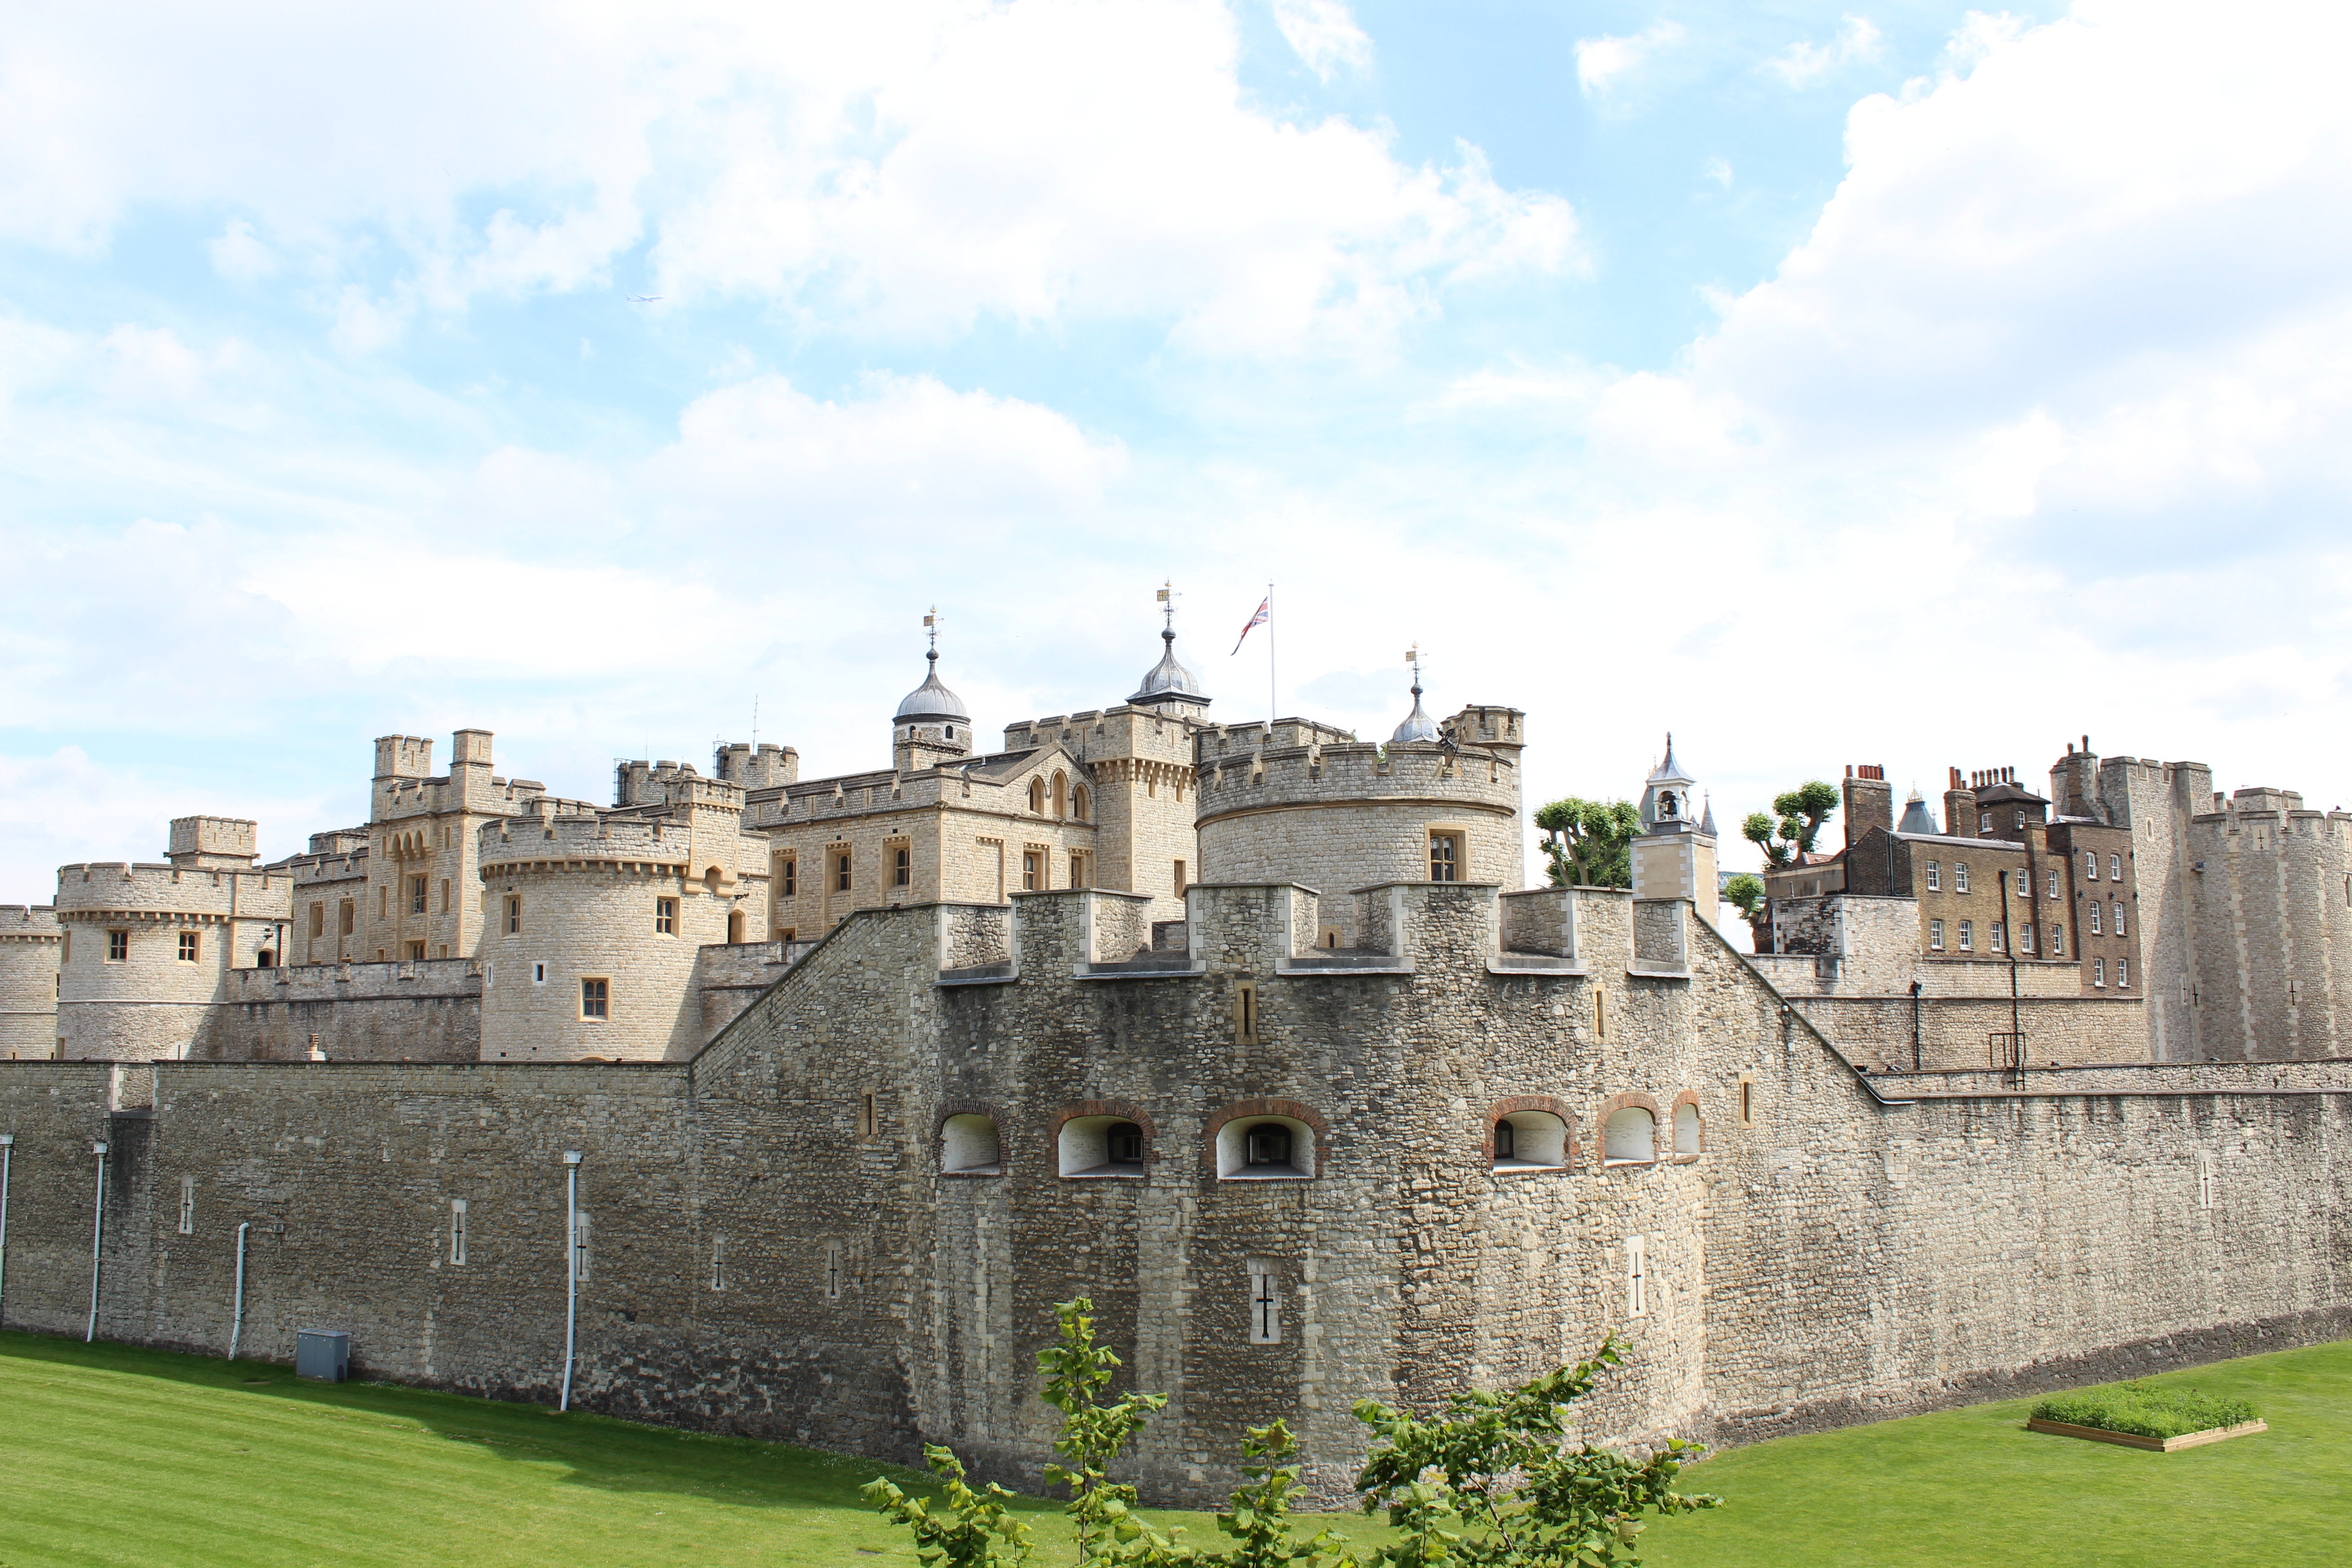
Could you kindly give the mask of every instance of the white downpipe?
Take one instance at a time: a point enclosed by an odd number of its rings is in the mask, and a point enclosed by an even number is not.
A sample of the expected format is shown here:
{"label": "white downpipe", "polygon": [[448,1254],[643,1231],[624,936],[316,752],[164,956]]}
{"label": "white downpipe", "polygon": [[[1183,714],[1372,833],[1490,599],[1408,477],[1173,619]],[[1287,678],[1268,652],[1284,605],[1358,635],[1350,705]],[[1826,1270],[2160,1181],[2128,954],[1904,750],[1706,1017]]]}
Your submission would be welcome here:
{"label": "white downpipe", "polygon": [[579,1151],[565,1151],[562,1157],[567,1168],[567,1220],[565,1240],[567,1268],[567,1299],[565,1355],[559,1410],[567,1412],[574,1363],[578,1270],[577,1181],[582,1154]]}
{"label": "white downpipe", "polygon": [[241,1222],[238,1227],[236,1240],[235,1299],[232,1334],[226,1359],[232,1362],[236,1358],[244,1313],[247,1233],[251,1222]]}
{"label": "white downpipe", "polygon": [[[0,1134],[0,1309],[5,1309],[7,1212],[13,1154],[13,1134]],[[0,1322],[5,1321],[5,1311],[0,1310]]]}
{"label": "white downpipe", "polygon": [[94,1209],[92,1256],[92,1276],[89,1315],[85,1337],[85,1343],[93,1342],[100,1300],[103,1228],[104,1183],[109,1143],[102,1142],[92,1143],[92,1152],[97,1158],[97,1177]]}

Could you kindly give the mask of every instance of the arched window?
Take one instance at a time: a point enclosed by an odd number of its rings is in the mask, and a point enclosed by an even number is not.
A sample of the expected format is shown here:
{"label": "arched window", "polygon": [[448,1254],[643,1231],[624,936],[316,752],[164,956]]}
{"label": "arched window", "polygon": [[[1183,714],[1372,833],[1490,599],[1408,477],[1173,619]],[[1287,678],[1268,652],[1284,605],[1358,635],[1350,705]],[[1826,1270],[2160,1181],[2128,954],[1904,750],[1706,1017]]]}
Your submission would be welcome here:
{"label": "arched window", "polygon": [[1073,814],[1076,820],[1085,821],[1090,818],[1090,791],[1082,784],[1075,787],[1073,798]]}
{"label": "arched window", "polygon": [[1307,1179],[1315,1175],[1315,1133],[1306,1123],[1290,1117],[1259,1116],[1234,1119],[1217,1131],[1216,1151],[1219,1177],[1225,1180]]}
{"label": "arched window", "polygon": [[1675,1156],[1679,1159],[1696,1159],[1702,1152],[1702,1121],[1698,1105],[1685,1099],[1675,1106],[1672,1120]]}
{"label": "arched window", "polygon": [[1057,772],[1054,776],[1052,784],[1054,815],[1058,818],[1067,816],[1067,780],[1063,773]]}
{"label": "arched window", "polygon": [[742,911],[735,910],[730,912],[728,919],[728,943],[732,944],[740,944],[744,941],[745,921]]}
{"label": "arched window", "polygon": [[1032,781],[1029,795],[1029,809],[1034,814],[1042,815],[1045,809],[1045,783],[1041,777]]}
{"label": "arched window", "polygon": [[1058,1138],[1058,1173],[1065,1177],[1106,1178],[1142,1178],[1146,1173],[1149,1141],[1145,1129],[1138,1121],[1113,1114],[1073,1117],[1062,1123]]}
{"label": "arched window", "polygon": [[1568,1165],[1568,1126],[1563,1118],[1552,1112],[1532,1110],[1510,1111],[1502,1115],[1494,1122],[1491,1167],[1497,1172],[1563,1169]]}
{"label": "arched window", "polygon": [[1609,1163],[1653,1163],[1655,1158],[1655,1119],[1653,1112],[1643,1107],[1629,1106],[1612,1111],[1604,1125],[1604,1160]]}
{"label": "arched window", "polygon": [[940,1126],[942,1172],[971,1174],[998,1174],[1002,1173],[1002,1149],[997,1125],[992,1117],[976,1113],[950,1115]]}

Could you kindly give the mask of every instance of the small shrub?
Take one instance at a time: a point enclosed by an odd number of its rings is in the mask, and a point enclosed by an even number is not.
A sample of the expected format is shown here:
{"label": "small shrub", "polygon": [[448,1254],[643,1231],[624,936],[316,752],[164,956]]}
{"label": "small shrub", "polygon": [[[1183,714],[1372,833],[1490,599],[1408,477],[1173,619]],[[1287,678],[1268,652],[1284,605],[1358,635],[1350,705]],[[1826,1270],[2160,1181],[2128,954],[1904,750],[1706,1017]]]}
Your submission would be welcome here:
{"label": "small shrub", "polygon": [[2142,1383],[2130,1382],[2057,1394],[2038,1402],[2032,1411],[2032,1418],[2159,1439],[2249,1423],[2258,1418],[2255,1409],[2243,1400],[2217,1397],[2193,1390],[2157,1387]]}

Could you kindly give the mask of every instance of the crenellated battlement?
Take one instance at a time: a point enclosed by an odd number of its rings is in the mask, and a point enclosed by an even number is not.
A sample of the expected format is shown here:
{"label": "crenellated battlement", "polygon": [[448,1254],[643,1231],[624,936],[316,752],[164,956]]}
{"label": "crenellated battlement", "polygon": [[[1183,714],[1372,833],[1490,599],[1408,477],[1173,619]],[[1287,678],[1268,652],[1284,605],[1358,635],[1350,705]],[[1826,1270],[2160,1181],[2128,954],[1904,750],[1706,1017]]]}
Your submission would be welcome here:
{"label": "crenellated battlement", "polygon": [[1206,735],[1201,738],[1203,757],[1198,770],[1199,823],[1206,824],[1225,814],[1274,805],[1362,803],[1390,800],[1457,800],[1468,805],[1516,815],[1520,796],[1517,757],[1499,752],[1465,750],[1436,743],[1332,743],[1263,751],[1237,749],[1211,752]]}
{"label": "crenellated battlement", "polygon": [[289,908],[294,879],[282,869],[194,868],[165,864],[100,862],[61,866],[55,910],[58,921],[84,921],[115,913],[283,920]]}
{"label": "crenellated battlement", "polygon": [[257,826],[253,820],[202,816],[173,819],[169,826],[167,858],[173,865],[184,868],[222,868],[248,867],[257,857]]}
{"label": "crenellated battlement", "polygon": [[695,835],[689,826],[662,819],[575,817],[527,818],[485,825],[479,831],[479,859],[485,876],[494,868],[548,861],[577,861],[645,863],[682,867],[694,858]]}
{"label": "crenellated battlement", "polygon": [[0,940],[57,940],[61,931],[53,906],[0,905]]}

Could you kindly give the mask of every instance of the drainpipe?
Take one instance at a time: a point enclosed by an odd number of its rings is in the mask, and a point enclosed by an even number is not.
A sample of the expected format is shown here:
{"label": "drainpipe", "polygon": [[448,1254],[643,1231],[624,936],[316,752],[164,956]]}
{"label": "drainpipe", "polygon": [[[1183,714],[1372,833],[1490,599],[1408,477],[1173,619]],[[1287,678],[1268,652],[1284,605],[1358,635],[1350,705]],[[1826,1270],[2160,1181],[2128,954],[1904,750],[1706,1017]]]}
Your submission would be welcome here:
{"label": "drainpipe", "polygon": [[6,1226],[9,1184],[13,1156],[13,1134],[0,1134],[0,1305],[5,1303],[6,1249]]}
{"label": "drainpipe", "polygon": [[97,1179],[94,1204],[91,1289],[85,1343],[93,1342],[100,1300],[103,1226],[106,1161],[110,1145],[104,1142],[95,1142],[90,1147],[97,1159]]}
{"label": "drainpipe", "polygon": [[562,1157],[567,1169],[567,1220],[565,1242],[567,1267],[567,1301],[565,1352],[559,1411],[567,1411],[574,1363],[578,1270],[577,1218],[577,1189],[581,1151],[565,1151]]}
{"label": "drainpipe", "polygon": [[227,1358],[233,1363],[236,1357],[244,1313],[247,1234],[251,1222],[241,1222],[238,1227],[236,1240],[235,1301],[232,1333]]}

